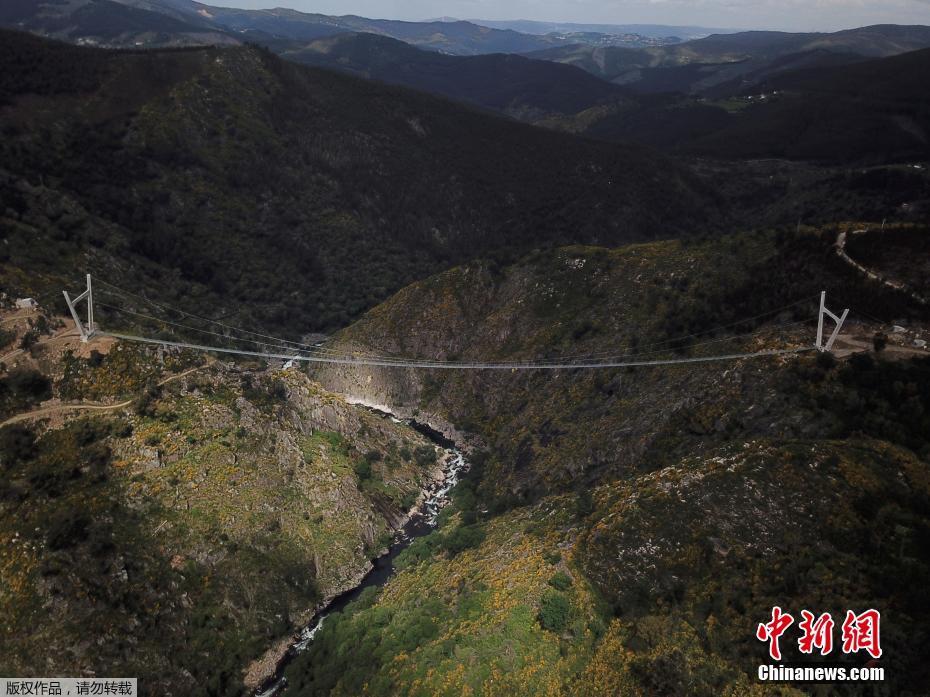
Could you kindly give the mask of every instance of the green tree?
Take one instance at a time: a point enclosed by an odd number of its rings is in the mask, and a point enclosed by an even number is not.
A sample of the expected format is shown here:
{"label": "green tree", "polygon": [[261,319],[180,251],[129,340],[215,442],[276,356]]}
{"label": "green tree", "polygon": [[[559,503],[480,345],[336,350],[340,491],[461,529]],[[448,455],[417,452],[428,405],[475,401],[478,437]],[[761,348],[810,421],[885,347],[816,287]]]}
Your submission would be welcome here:
{"label": "green tree", "polygon": [[564,630],[568,623],[570,611],[570,606],[567,597],[562,593],[555,590],[547,590],[542,597],[538,619],[543,628],[553,632],[560,632]]}

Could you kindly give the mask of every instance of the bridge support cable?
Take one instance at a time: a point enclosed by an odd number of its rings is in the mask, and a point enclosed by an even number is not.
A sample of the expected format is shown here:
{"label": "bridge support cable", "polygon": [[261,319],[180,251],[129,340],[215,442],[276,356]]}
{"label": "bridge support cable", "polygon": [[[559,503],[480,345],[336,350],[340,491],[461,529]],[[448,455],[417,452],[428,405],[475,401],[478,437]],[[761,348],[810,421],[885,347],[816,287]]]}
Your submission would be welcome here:
{"label": "bridge support cable", "polygon": [[[140,301],[166,313],[203,321],[221,328],[221,331],[213,331],[113,305],[97,303],[101,307],[166,326],[175,330],[185,330],[222,339],[224,347],[236,348],[226,342],[240,342],[250,344],[259,352],[289,351],[290,358],[303,353],[341,357],[347,354],[325,346],[320,342],[309,344],[282,339],[228,324],[154,301],[105,281],[99,281],[107,288],[106,292],[119,296],[120,302]],[[708,335],[713,335],[723,330],[782,313],[808,303],[815,296],[811,296],[781,307],[770,309],[763,313],[692,334],[638,346],[633,352],[602,351],[588,352],[581,354],[564,354],[549,358],[508,359],[497,363],[520,364],[531,361],[535,364],[550,363],[561,365],[566,363],[615,361],[663,355],[671,349],[671,345]],[[378,354],[375,350],[352,350],[351,356],[382,361],[402,362],[407,361],[450,362],[446,360]],[[757,335],[756,331],[720,338],[688,345],[692,349]],[[803,321],[770,326],[765,329],[781,330],[807,323]],[[246,338],[238,335],[245,335],[259,339]],[[177,340],[185,340],[182,334]]]}
{"label": "bridge support cable", "polygon": [[[233,333],[238,333],[267,340],[259,341],[241,339],[233,334],[226,335],[220,334],[213,334],[224,338],[246,341],[250,343],[272,346],[280,346],[289,350],[327,351],[323,348],[315,345],[285,339],[237,327],[221,321],[193,313],[170,306],[162,302],[158,302],[127,290],[103,280],[98,282],[107,287],[113,295],[129,297],[154,307],[163,312],[170,313],[204,322],[227,330]],[[173,323],[146,315],[140,315],[146,318],[168,324]],[[203,329],[195,329],[182,324],[175,323],[175,326],[186,328],[205,333]],[[131,312],[127,310],[118,309],[122,312]]]}
{"label": "bridge support cable", "polygon": [[[274,344],[264,341],[234,337],[212,331],[170,321],[103,303],[97,303],[101,307],[142,319],[160,323],[168,327],[177,328],[226,340],[232,340],[258,347],[250,350],[254,353],[277,356],[286,354],[269,353],[275,351],[287,351],[288,360],[300,360],[300,356],[318,356],[342,358],[348,354],[330,349],[320,350],[298,351],[291,346]],[[659,350],[645,351],[623,354],[607,352],[563,356],[556,358],[545,358],[518,360],[496,361],[499,366],[507,365],[519,366],[531,361],[535,367],[545,364],[574,365],[582,362],[599,364],[608,361],[625,361],[666,354],[669,348]],[[429,362],[431,365],[457,362],[437,359],[425,359],[378,355],[364,352],[353,354],[355,359],[377,360],[380,364],[393,363],[404,365],[411,361]],[[704,347],[755,336],[759,332],[750,332],[742,334],[706,341],[691,345],[691,349]],[[773,326],[774,330],[784,330],[804,324],[807,322],[794,322]],[[238,348],[233,345],[213,348]],[[658,342],[655,346],[663,345],[670,342]]]}
{"label": "bridge support cable", "polygon": [[[206,322],[229,332],[219,333],[129,310],[108,305],[100,305],[112,310],[177,328],[222,338],[227,341],[236,341],[267,348],[327,355],[342,355],[338,352],[319,344],[308,344],[284,339],[241,328],[154,301],[105,281],[99,281],[116,295],[120,295],[151,305],[160,311]],[[775,308],[754,316],[692,334],[638,346],[634,353],[620,353],[604,351],[577,355],[564,355],[550,359],[533,359],[537,362],[564,362],[570,360],[584,361],[625,359],[634,356],[665,354],[666,349],[645,351],[641,350],[661,347],[696,338],[755,321],[764,317],[776,315],[811,301],[816,296],[810,296],[779,308]],[[418,360],[414,358],[380,354],[372,351],[359,351],[356,355],[383,360]],[[754,334],[753,332],[696,344],[697,346],[733,340]],[[266,341],[243,338],[235,334],[257,337]],[[779,325],[773,328],[783,328],[801,323]],[[509,361],[517,364],[522,361]]]}
{"label": "bridge support cable", "polygon": [[712,356],[642,361],[618,361],[563,363],[509,363],[475,362],[408,361],[375,359],[363,357],[277,354],[164,340],[111,332],[100,332],[100,334],[122,340],[202,351],[240,355],[270,359],[299,361],[299,362],[377,367],[419,368],[424,369],[509,370],[562,370],[637,367],[703,363],[795,354],[811,351],[813,347],[806,347]]}
{"label": "bridge support cable", "polygon": [[[360,351],[341,351],[315,344],[303,344],[243,329],[153,301],[103,281],[103,285],[120,295],[142,301],[165,312],[207,322],[221,330],[213,331],[108,304],[98,303],[104,308],[177,329],[192,331],[220,339],[224,345],[211,345],[168,338],[155,338],[138,334],[102,331],[94,323],[94,301],[91,277],[87,274],[87,291],[72,300],[65,290],[64,295],[83,341],[96,334],[134,342],[217,353],[296,362],[343,365],[458,370],[561,370],[617,368],[693,364],[795,354],[813,350],[830,351],[848,313],[848,308],[839,318],[825,307],[825,292],[821,293],[816,342],[813,346],[707,356],[661,358],[669,353],[669,348],[620,354],[603,351],[581,355],[489,361],[473,360],[452,361],[448,360],[384,355]],[[790,305],[726,325],[732,327],[810,302],[809,298],[800,300]],[[694,348],[755,336],[758,331],[706,341],[690,346]],[[823,323],[826,316],[836,321],[836,327],[827,342],[823,342]],[[88,318],[86,326],[81,322],[76,305],[85,299],[88,303]],[[794,322],[763,328],[782,331],[807,322]],[[237,341],[251,344],[254,348],[244,349],[228,343]],[[682,338],[697,338],[701,335],[716,332],[719,327]],[[646,347],[676,343],[678,339],[669,339]],[[255,338],[245,339],[242,334]]]}

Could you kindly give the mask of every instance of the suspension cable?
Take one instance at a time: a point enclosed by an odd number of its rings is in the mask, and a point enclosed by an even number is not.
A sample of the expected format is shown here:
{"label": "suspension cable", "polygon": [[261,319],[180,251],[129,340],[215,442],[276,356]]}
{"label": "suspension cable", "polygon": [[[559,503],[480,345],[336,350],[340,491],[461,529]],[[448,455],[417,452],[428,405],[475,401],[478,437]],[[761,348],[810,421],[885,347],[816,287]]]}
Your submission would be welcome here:
{"label": "suspension cable", "polygon": [[701,363],[795,354],[814,350],[814,347],[774,350],[705,357],[696,357],[642,361],[550,364],[546,363],[501,363],[463,362],[457,363],[426,361],[407,361],[403,362],[364,358],[277,354],[171,341],[111,332],[100,332],[100,334],[123,340],[172,347],[273,359],[301,361],[301,362],[343,365],[437,369],[510,370],[564,370],[633,367]]}
{"label": "suspension cable", "polygon": [[[261,346],[277,346],[295,352],[297,347],[317,355],[327,355],[338,358],[344,355],[329,348],[291,341],[241,328],[153,301],[102,280],[97,281],[119,292],[151,304],[160,309],[173,312],[211,323],[233,331],[267,339],[270,341],[259,341],[217,333],[107,304],[99,303],[102,307],[172,326],[233,341],[239,341]],[[807,302],[811,298],[803,298],[793,303],[750,317],[695,333],[637,347],[639,349],[666,345],[695,338],[782,312]],[[566,355],[545,359],[535,359],[532,364],[539,365],[550,362],[556,365],[566,365],[565,361],[592,361],[596,359],[607,360],[664,354],[668,349],[646,352],[638,350],[632,353],[618,354],[605,351],[579,355]],[[458,362],[435,359],[408,358],[361,351],[360,355],[383,364],[389,362],[403,364],[417,361],[432,364],[458,364]],[[751,336],[757,332],[749,333],[709,341],[689,346],[694,348]],[[498,361],[495,365],[524,365],[527,361],[513,360],[509,361]],[[777,325],[771,329],[785,328],[800,325],[804,321],[787,324]]]}

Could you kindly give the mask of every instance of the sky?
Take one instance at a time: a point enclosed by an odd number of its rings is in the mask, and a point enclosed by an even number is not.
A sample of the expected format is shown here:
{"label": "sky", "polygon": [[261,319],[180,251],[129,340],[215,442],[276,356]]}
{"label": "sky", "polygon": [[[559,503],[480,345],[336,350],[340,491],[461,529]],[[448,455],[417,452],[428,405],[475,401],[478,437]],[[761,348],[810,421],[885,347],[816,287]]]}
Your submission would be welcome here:
{"label": "sky", "polygon": [[521,19],[561,22],[629,24],[644,23],[750,29],[777,29],[793,31],[829,31],[881,23],[908,24],[930,24],[930,0],[577,0],[203,0],[209,4],[247,8],[288,7],[302,11],[329,14],[356,14],[368,17],[410,20],[421,20],[447,16],[461,18],[498,20]]}

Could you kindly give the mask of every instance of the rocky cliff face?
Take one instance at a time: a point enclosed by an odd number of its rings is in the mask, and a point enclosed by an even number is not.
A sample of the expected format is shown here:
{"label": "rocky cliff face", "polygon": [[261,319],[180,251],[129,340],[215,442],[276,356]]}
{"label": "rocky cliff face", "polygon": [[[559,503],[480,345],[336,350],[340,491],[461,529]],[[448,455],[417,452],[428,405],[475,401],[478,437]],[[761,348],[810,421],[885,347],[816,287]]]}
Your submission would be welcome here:
{"label": "rocky cliff face", "polygon": [[[263,366],[204,361],[202,357],[108,342],[81,346],[74,337],[60,341],[40,332],[34,348],[10,359],[2,376],[4,394],[27,372],[51,384],[44,403],[24,404],[14,411],[26,417],[1,429],[3,481],[0,491],[0,562],[4,578],[0,606],[6,619],[0,637],[0,661],[9,675],[44,672],[81,675],[86,670],[139,677],[143,694],[239,694],[246,665],[301,624],[320,602],[355,586],[440,469],[436,447],[414,430],[350,404],[294,371],[266,370]],[[96,405],[93,412],[71,411],[73,404]],[[262,676],[260,664],[246,678],[252,684]]]}
{"label": "rocky cliff face", "polygon": [[[695,334],[693,356],[803,346],[811,340],[802,327],[772,328],[747,339],[725,339],[688,323],[705,311],[702,304],[750,281],[751,267],[725,262],[729,255],[771,254],[770,243],[763,238],[737,249],[738,241],[686,246],[673,242],[638,245],[617,250],[577,247],[542,254],[502,270],[479,264],[460,268],[410,287],[337,336],[335,346],[362,356],[370,353],[455,360],[534,361],[572,360],[575,356],[616,357],[640,360],[681,356],[676,334]],[[319,365],[312,374],[325,386],[365,401],[387,403],[440,425],[450,434],[475,436],[500,457],[499,496],[521,499],[594,481],[606,470],[621,474],[661,464],[655,458],[700,447],[709,434],[720,436],[738,419],[759,433],[780,433],[804,428],[788,419],[773,389],[771,366],[785,362],[735,363],[719,371],[702,365],[626,369],[522,371],[413,370],[391,367]],[[726,405],[736,400],[754,411],[737,418]],[[783,323],[776,311],[770,318]]]}

